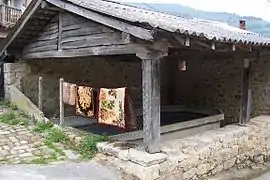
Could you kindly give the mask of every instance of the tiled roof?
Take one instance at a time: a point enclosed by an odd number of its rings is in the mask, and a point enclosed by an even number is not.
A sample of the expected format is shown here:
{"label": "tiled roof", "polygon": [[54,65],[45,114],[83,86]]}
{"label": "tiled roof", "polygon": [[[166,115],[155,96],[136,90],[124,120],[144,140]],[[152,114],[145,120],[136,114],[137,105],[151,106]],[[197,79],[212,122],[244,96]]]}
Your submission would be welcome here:
{"label": "tiled roof", "polygon": [[214,21],[192,18],[185,18],[159,12],[147,10],[142,8],[127,5],[111,1],[103,0],[63,0],[72,3],[90,10],[102,13],[111,16],[140,25],[147,25],[151,28],[159,29],[171,32],[176,32],[181,34],[185,34],[193,36],[197,36],[208,40],[212,40],[224,42],[230,42],[251,44],[262,45],[270,45],[270,38],[265,37],[261,35],[234,27],[222,22]]}

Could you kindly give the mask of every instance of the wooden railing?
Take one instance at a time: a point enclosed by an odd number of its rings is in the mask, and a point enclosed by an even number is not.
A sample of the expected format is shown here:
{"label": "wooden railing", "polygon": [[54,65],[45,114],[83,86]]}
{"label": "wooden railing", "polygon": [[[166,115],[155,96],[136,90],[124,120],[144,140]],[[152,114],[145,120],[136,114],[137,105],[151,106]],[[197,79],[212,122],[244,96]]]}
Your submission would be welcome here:
{"label": "wooden railing", "polygon": [[0,6],[0,24],[3,26],[11,26],[15,24],[22,14],[22,11],[19,9],[2,4]]}

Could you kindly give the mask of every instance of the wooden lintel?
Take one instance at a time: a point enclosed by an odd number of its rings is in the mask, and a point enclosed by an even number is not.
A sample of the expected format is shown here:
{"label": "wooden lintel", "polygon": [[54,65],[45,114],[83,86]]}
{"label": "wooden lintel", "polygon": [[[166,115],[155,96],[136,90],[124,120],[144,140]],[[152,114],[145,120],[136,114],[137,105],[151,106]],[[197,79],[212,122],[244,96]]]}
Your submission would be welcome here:
{"label": "wooden lintel", "polygon": [[121,31],[132,35],[138,38],[146,40],[153,41],[154,39],[153,31],[147,29],[132,25],[122,21],[118,20],[115,18],[103,15],[103,14],[80,7],[73,4],[62,1],[56,0],[46,0],[50,3],[60,8],[71,12],[89,19],[91,20]]}

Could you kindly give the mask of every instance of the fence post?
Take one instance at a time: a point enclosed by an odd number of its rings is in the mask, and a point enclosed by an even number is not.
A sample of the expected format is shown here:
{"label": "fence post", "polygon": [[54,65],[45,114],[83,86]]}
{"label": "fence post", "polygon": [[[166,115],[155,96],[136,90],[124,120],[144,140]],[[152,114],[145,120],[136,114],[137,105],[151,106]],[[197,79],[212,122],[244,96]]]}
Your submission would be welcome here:
{"label": "fence post", "polygon": [[42,109],[43,104],[42,106],[43,102],[43,98],[42,85],[42,77],[39,77],[38,88],[38,107],[40,110],[41,112],[43,108]]}
{"label": "fence post", "polygon": [[59,104],[60,112],[59,111],[60,115],[60,125],[63,126],[64,124],[64,110],[63,95],[63,87],[64,79],[62,78],[60,78],[59,85],[59,98],[60,96],[59,100]]}
{"label": "fence post", "polygon": [[2,15],[2,19],[0,20],[2,20],[2,24],[5,25],[6,23],[6,9],[5,5],[2,5],[1,8]]}

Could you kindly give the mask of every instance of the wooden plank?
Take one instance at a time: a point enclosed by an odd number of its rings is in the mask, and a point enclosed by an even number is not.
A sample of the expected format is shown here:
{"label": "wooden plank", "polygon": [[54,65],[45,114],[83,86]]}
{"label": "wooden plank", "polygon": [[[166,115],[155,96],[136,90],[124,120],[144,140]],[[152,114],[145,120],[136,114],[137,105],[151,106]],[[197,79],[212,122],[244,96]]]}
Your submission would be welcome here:
{"label": "wooden plank", "polygon": [[57,45],[57,39],[51,39],[53,40],[38,41],[34,41],[29,44],[24,48],[26,49],[35,48],[44,46],[49,45]]}
{"label": "wooden plank", "polygon": [[[66,25],[64,26],[63,24],[63,31],[67,30],[65,31],[72,30],[81,29],[82,27],[86,28],[90,28],[98,26],[96,25],[98,24],[92,25],[88,23],[90,22],[86,22],[82,23],[79,23]],[[108,26],[107,28],[109,28]]]}
{"label": "wooden plank", "polygon": [[142,79],[143,85],[142,83],[143,89],[143,118],[144,124],[143,122],[144,138],[144,144],[147,152],[152,153],[156,153],[160,151],[160,60],[158,59],[142,59]]}
{"label": "wooden plank", "polygon": [[36,47],[34,48],[35,47],[31,48],[27,48],[23,49],[23,54],[32,53],[36,53],[34,52],[38,53],[50,51],[55,50],[57,50],[57,46],[58,48],[57,44],[53,45],[48,45]]}
{"label": "wooden plank", "polygon": [[153,31],[149,30],[136,26],[130,24],[112,17],[106,16],[100,13],[95,12],[72,4],[57,0],[46,0],[49,2],[53,4],[58,7],[74,13],[78,15],[82,16],[93,21],[98,22],[106,26],[108,26],[121,31],[125,32],[134,36],[141,39],[153,41],[154,37],[153,36]]}
{"label": "wooden plank", "polygon": [[250,77],[250,60],[248,59],[244,59],[244,63],[243,67],[242,78],[241,97],[241,101],[240,114],[240,118],[239,123],[241,124],[245,124],[249,121],[248,108],[249,91]]}
{"label": "wooden plank", "polygon": [[[207,124],[214,124],[223,120],[224,120],[224,114],[219,114],[215,115],[207,117],[195,119],[189,121],[176,123],[174,124],[163,126],[162,125],[160,131],[161,135],[172,132],[177,131],[181,131],[195,127],[203,126]],[[117,135],[110,136],[110,139],[115,140],[125,141],[129,141],[143,139],[144,132],[142,131],[133,131],[135,132],[130,132]]]}
{"label": "wooden plank", "polygon": [[94,27],[83,27],[73,30],[74,29],[69,30],[65,30],[63,27],[62,39],[63,38],[78,36],[83,36],[97,34],[106,33],[110,33],[115,32],[115,31],[109,28],[102,26],[98,26]]}
{"label": "wooden plank", "polygon": [[61,58],[78,57],[93,56],[104,55],[108,55],[135,54],[146,50],[144,46],[136,44],[128,44],[126,45],[122,45],[104,46],[100,46],[77,49],[76,49],[72,51],[68,50],[56,51],[38,52],[32,53],[25,53],[23,54],[23,58],[29,59],[36,58]]}
{"label": "wooden plank", "polygon": [[62,50],[62,11],[59,11],[58,19],[59,17],[58,21],[59,19],[58,26],[58,38],[57,49],[58,51]]}
{"label": "wooden plank", "polygon": [[62,41],[62,48],[65,49],[76,49],[88,47],[101,46],[113,45],[120,44],[126,44],[130,43],[126,41],[121,38],[121,34],[119,33],[102,33],[104,34],[99,34],[88,36],[82,36],[76,37],[64,38]]}
{"label": "wooden plank", "polygon": [[56,39],[58,38],[58,32],[55,33],[50,35],[42,35],[42,34],[38,37],[34,40],[36,41],[44,41]]}
{"label": "wooden plank", "polygon": [[63,26],[67,26],[73,24],[73,22],[80,23],[80,24],[83,23],[88,23],[89,25],[92,24],[90,25],[94,26],[94,23],[89,23],[89,20],[80,16],[74,14],[68,13],[70,12],[66,12],[64,13],[63,14]]}

